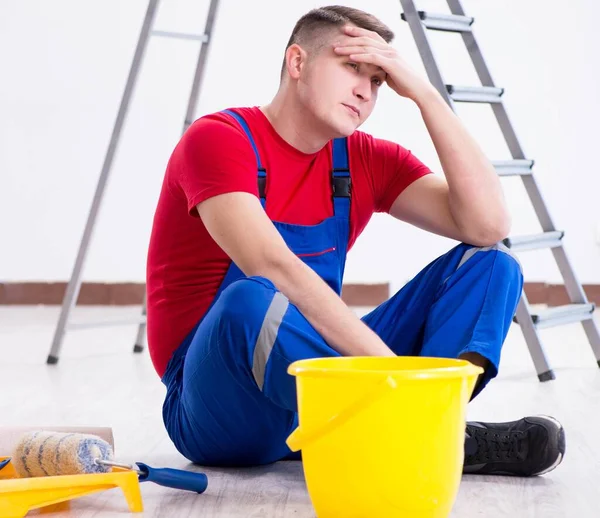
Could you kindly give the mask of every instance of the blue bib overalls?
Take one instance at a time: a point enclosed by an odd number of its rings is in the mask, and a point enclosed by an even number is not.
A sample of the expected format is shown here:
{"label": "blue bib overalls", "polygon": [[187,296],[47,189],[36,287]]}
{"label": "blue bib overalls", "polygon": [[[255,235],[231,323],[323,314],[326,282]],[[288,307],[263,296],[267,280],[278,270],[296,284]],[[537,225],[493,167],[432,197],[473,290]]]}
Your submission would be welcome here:
{"label": "blue bib overalls", "polygon": [[[232,262],[208,311],[175,352],[162,379],[167,388],[163,417],[168,434],[179,451],[191,461],[205,465],[237,466],[266,464],[285,458],[294,458],[284,441],[297,425],[295,378],[286,373],[289,364],[299,359],[338,356],[293,304],[265,277],[248,277]],[[476,352],[491,362],[477,393],[497,374],[501,349],[521,294],[523,279],[519,264],[503,245],[480,248],[461,243],[431,263],[397,293],[362,319],[397,355],[417,355],[455,358],[466,352]],[[290,249],[318,274],[340,296],[348,243],[351,195],[351,183],[346,138],[333,141],[333,163],[332,178],[334,215],[316,225],[307,226],[273,222]],[[227,111],[243,128],[256,154],[260,197],[264,208],[266,174],[248,126],[236,112]]]}

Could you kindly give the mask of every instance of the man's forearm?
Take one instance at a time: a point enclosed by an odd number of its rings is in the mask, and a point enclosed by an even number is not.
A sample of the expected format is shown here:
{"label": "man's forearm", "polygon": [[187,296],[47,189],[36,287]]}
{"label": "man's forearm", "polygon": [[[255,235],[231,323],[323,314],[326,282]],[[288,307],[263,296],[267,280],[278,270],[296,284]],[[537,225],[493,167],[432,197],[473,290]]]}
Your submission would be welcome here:
{"label": "man's forearm", "polygon": [[293,256],[292,260],[277,260],[269,267],[268,276],[275,285],[298,309],[330,346],[344,356],[396,356],[379,337],[368,327],[315,272],[299,259]]}
{"label": "man's forearm", "polygon": [[491,244],[505,238],[510,228],[510,219],[505,203],[500,181],[493,167],[476,142],[467,131],[458,117],[435,89],[432,87],[417,95],[414,100],[419,108],[438,155],[449,186],[449,203],[451,212],[456,224],[467,237],[474,241]]}

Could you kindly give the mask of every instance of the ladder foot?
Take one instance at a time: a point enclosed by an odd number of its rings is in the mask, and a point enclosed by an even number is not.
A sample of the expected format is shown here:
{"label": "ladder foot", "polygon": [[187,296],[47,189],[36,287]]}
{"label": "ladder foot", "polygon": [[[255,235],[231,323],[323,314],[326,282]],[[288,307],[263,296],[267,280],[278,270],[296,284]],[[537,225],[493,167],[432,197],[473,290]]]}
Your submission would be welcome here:
{"label": "ladder foot", "polygon": [[57,356],[49,355],[48,355],[46,364],[47,363],[49,365],[53,365],[57,364],[59,359]]}
{"label": "ladder foot", "polygon": [[556,379],[553,370],[549,370],[538,375],[539,381],[542,382],[550,381]]}
{"label": "ladder foot", "polygon": [[143,351],[144,349],[145,348],[141,345],[135,344],[133,350],[134,353],[139,353]]}

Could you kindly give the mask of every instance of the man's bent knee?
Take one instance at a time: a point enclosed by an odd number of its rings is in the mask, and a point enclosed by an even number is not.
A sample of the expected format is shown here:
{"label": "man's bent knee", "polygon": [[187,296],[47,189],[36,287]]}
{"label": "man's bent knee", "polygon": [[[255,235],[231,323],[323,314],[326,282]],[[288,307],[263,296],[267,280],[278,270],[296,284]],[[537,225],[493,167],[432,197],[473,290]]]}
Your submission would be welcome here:
{"label": "man's bent knee", "polygon": [[226,309],[234,315],[240,315],[245,316],[248,312],[252,310],[252,306],[258,304],[262,301],[269,301],[277,290],[272,282],[267,278],[256,276],[251,277],[244,277],[233,282],[223,290],[216,303],[220,309]]}
{"label": "man's bent knee", "polygon": [[502,242],[499,242],[493,245],[484,247],[472,246],[465,251],[457,267],[457,271],[472,258],[479,257],[478,254],[492,254],[496,256],[496,261],[501,261],[505,267],[503,272],[512,271],[518,279],[522,279],[523,275],[522,265],[515,253]]}

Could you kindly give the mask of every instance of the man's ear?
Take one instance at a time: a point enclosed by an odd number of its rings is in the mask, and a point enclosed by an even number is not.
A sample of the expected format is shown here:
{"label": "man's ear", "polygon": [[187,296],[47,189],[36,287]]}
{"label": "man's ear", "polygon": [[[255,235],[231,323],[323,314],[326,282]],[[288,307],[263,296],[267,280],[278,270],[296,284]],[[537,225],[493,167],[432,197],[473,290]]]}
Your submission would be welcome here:
{"label": "man's ear", "polygon": [[292,44],[286,51],[285,60],[286,58],[286,68],[289,75],[292,79],[298,79],[303,68],[307,60],[307,54],[305,50],[297,44]]}

